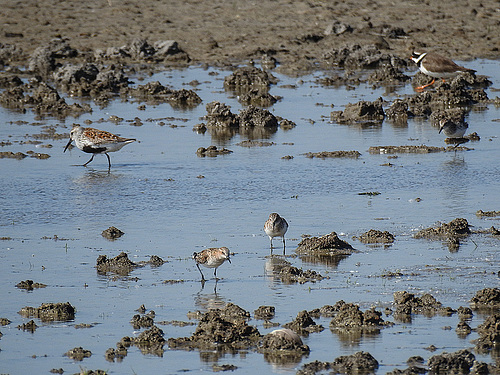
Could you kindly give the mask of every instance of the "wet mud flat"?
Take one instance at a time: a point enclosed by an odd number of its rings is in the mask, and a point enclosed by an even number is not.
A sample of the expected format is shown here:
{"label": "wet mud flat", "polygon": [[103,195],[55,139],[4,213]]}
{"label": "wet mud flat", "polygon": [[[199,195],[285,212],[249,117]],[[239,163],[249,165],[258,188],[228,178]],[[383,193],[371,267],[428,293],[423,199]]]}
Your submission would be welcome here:
{"label": "wet mud flat", "polygon": [[[63,8],[43,6],[40,21],[21,31],[23,13],[33,9],[23,2],[6,25],[8,42],[1,45],[0,104],[10,127],[2,133],[0,163],[19,162],[10,171],[20,183],[4,183],[6,215],[2,222],[3,255],[13,266],[12,273],[3,265],[7,305],[0,314],[0,346],[13,374],[27,357],[44,367],[50,373],[81,371],[87,373],[121,373],[127,365],[154,371],[168,363],[180,363],[174,372],[204,370],[249,373],[256,370],[304,374],[339,373],[449,373],[498,374],[500,295],[497,276],[498,206],[470,181],[494,189],[495,166],[480,171],[485,177],[478,183],[469,153],[488,151],[486,144],[497,138],[486,126],[461,141],[432,137],[441,121],[465,122],[482,112],[498,113],[499,99],[491,78],[481,74],[465,74],[421,92],[412,89],[431,80],[415,70],[407,58],[412,47],[442,48],[457,58],[496,57],[495,3],[466,4],[452,17],[446,7],[436,13],[435,4],[421,4],[415,9],[392,4],[389,11],[365,15],[366,9],[386,3],[373,3],[345,18],[340,8],[311,3],[281,4],[279,30],[248,28],[244,36],[240,29],[250,11],[271,23],[277,13],[268,11],[267,1],[258,10],[248,3],[227,7],[206,3],[178,5],[163,23],[150,22],[139,38],[130,21],[117,22],[111,33],[104,26],[103,16],[124,20],[129,12],[147,21],[164,9],[148,2],[126,6],[110,1],[101,5],[83,4]],[[59,154],[74,121],[86,126],[120,127],[119,132],[135,133],[153,153],[135,151],[142,159],[107,172],[96,170],[77,171]],[[310,87],[359,93],[340,106],[331,98],[321,115],[292,101],[286,90],[304,90],[299,82],[283,84],[276,76],[286,73],[293,77],[320,70]],[[237,264],[223,264],[221,281],[199,282],[189,253],[214,241],[229,241]],[[256,212],[266,212],[276,205],[289,212],[294,233],[286,252],[268,255]],[[175,86],[157,81],[155,73],[202,64],[213,79],[209,83],[191,80]],[[410,199],[426,209],[399,207],[391,217],[381,200],[395,206],[393,195],[417,190],[427,196]],[[413,327],[424,337],[437,328],[455,333],[449,344],[423,346],[422,342],[439,342],[440,334],[415,342],[405,327]],[[390,125],[396,134],[421,122],[429,125],[416,142],[405,136],[376,137]],[[428,167],[413,176],[413,184],[403,185],[407,177],[397,169],[414,171],[437,155],[451,162],[434,162],[441,172],[432,178]],[[62,340],[53,351],[40,345],[21,350],[13,343],[55,339]],[[89,10],[95,15],[91,32],[79,24]],[[241,32],[236,38],[218,26],[221,18]],[[433,16],[425,22],[440,21],[423,29],[421,15],[428,10]],[[443,38],[443,29],[451,27],[460,38]],[[456,17],[467,17],[467,28],[456,26]],[[346,204],[333,211],[331,197]],[[340,140],[333,147],[322,131]],[[204,25],[210,32],[199,33],[192,24]],[[45,27],[62,23],[56,35]],[[167,138],[169,149],[153,141]],[[67,332],[64,338],[51,333],[51,329]],[[57,193],[57,206],[45,197]],[[28,199],[18,204],[20,188]],[[31,132],[22,138],[16,126]],[[439,202],[430,196],[448,192]],[[413,190],[424,179],[429,187]],[[397,365],[389,362],[398,348]],[[379,171],[390,166],[393,177]],[[268,161],[289,163],[276,168]],[[168,127],[173,140],[160,131]],[[360,164],[371,166],[367,176]],[[50,171],[41,179],[37,174],[41,170]],[[313,134],[318,140],[304,143]],[[336,228],[347,227],[348,235]]]}

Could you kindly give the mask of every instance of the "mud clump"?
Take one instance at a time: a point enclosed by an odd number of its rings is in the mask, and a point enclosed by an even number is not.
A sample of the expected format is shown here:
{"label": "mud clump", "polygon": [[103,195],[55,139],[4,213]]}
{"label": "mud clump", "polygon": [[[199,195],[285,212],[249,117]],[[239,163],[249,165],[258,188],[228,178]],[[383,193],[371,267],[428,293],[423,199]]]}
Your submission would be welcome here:
{"label": "mud clump", "polygon": [[212,145],[208,147],[207,148],[203,147],[198,148],[196,152],[197,155],[201,157],[215,157],[221,155],[229,154],[234,152],[225,148],[219,149],[216,146]]}
{"label": "mud clump", "polygon": [[292,322],[284,324],[283,327],[290,329],[300,335],[306,336],[310,333],[315,332],[320,332],[324,330],[324,327],[321,325],[317,325],[306,310],[302,310],[304,311],[299,312],[296,318]]}
{"label": "mud clump", "polygon": [[428,366],[431,373],[468,373],[472,367],[475,361],[475,356],[469,351],[465,349],[452,353],[445,353],[433,356],[429,358],[428,362]]}
{"label": "mud clump", "polygon": [[330,330],[343,329],[360,329],[366,332],[378,332],[380,328],[394,325],[393,323],[384,321],[381,317],[382,313],[377,311],[373,308],[369,309],[364,312],[361,311],[358,305],[350,303],[344,303],[343,301],[339,301],[336,306],[340,306],[337,314],[333,318],[330,323]]}
{"label": "mud clump", "polygon": [[101,235],[105,238],[109,240],[114,240],[121,237],[124,233],[124,232],[113,226],[110,227],[102,232]]}
{"label": "mud clump", "polygon": [[271,83],[275,83],[277,82],[276,78],[269,74],[265,71],[256,67],[248,66],[237,68],[231,75],[225,77],[224,84],[225,89],[232,91],[240,95],[247,93],[252,89],[256,89],[267,92]]}
{"label": "mud clump", "polygon": [[346,158],[344,157],[351,158],[359,158],[361,155],[361,153],[357,151],[351,150],[353,151],[333,151],[329,152],[327,151],[312,153],[314,152],[310,152],[303,154],[308,158],[319,158],[323,159],[328,158]]}
{"label": "mud clump", "polygon": [[163,347],[166,341],[163,336],[164,334],[162,330],[156,326],[153,325],[150,329],[142,332],[135,338],[131,339],[131,343],[139,348],[143,354],[152,354],[160,356],[162,355],[164,350]]}
{"label": "mud clump", "polygon": [[382,52],[380,48],[374,44],[368,44],[362,45],[354,43],[350,43],[338,48],[324,54],[321,63],[326,66],[329,67],[335,66],[347,68],[353,70],[360,70],[368,68],[375,68],[384,66],[405,67],[409,64],[397,56]]}
{"label": "mud clump", "polygon": [[18,313],[24,317],[28,318],[33,317],[39,318],[42,322],[55,321],[67,321],[74,320],[75,316],[76,309],[68,302],[64,303],[43,303],[40,307],[36,308],[32,307],[25,307],[21,309]]}
{"label": "mud clump", "polygon": [[293,266],[284,264],[286,265],[275,268],[277,272],[279,269],[278,276],[283,283],[287,284],[296,283],[303,284],[307,282],[314,282],[323,280],[325,277],[313,270],[303,270]]}
{"label": "mud clump", "polygon": [[[168,344],[171,349],[185,349],[190,350],[194,349],[215,350],[221,351],[244,349],[257,345],[261,338],[260,334],[256,327],[248,325],[246,321],[247,317],[246,313],[242,315],[239,306],[233,305],[228,309],[215,309],[209,311],[202,316],[196,329],[191,337],[173,338],[168,339]],[[234,312],[237,312],[235,316]]]}
{"label": "mud clump", "polygon": [[206,107],[207,114],[205,115],[206,127],[239,127],[239,120],[238,116],[232,113],[229,106],[223,103],[216,101],[214,101],[207,104]]}
{"label": "mud clump", "polygon": [[280,98],[274,96],[267,92],[263,91],[259,89],[252,89],[247,92],[239,96],[238,97],[239,102],[245,105],[252,105],[260,107],[269,107],[276,103]]}
{"label": "mud clump", "polygon": [[141,266],[129,260],[127,253],[122,252],[114,258],[108,259],[106,255],[100,255],[97,259],[96,264],[96,268],[98,273],[105,274],[111,272],[124,276],[128,275],[132,270]]}
{"label": "mud clump", "polygon": [[341,124],[371,123],[382,123],[385,117],[385,114],[382,107],[383,100],[380,98],[373,102],[362,101],[353,104],[351,103],[347,104],[344,111],[335,111],[331,112],[331,120]]}
{"label": "mud clump", "polygon": [[500,216],[500,211],[487,211],[479,210],[476,212],[476,216],[481,218],[484,217],[493,217]]}
{"label": "mud clump", "polygon": [[443,147],[430,146],[422,145],[417,146],[409,145],[405,145],[403,146],[371,146],[368,150],[370,154],[388,154],[407,153],[411,153],[426,154],[431,153],[451,151],[458,150],[469,150],[464,147],[459,147],[448,150],[447,148]]}
{"label": "mud clump", "polygon": [[154,324],[154,318],[149,315],[144,315],[142,316],[138,314],[137,314],[135,315],[134,315],[131,321],[131,323],[134,329],[147,328],[152,327]]}
{"label": "mud clump", "polygon": [[471,300],[470,304],[473,309],[482,310],[492,309],[496,309],[500,308],[500,289],[496,288],[484,288],[486,289],[479,290],[476,294]]}
{"label": "mud clump", "polygon": [[270,112],[264,109],[261,109],[252,105],[240,111],[239,116],[239,120],[240,127],[258,127],[273,128],[277,128],[279,123],[277,118]]}
{"label": "mud clump", "polygon": [[421,297],[417,297],[413,294],[405,291],[400,291],[393,294],[396,310],[394,314],[396,318],[402,321],[411,321],[411,314],[422,314],[428,317],[433,317],[438,313],[446,316],[451,315],[457,311],[447,307],[443,307],[441,303],[436,300],[431,294],[425,294]]}
{"label": "mud clump", "polygon": [[30,320],[30,321],[21,325],[16,326],[19,330],[28,331],[32,333],[35,332],[35,331],[38,327],[34,321],[32,320]]}
{"label": "mud clump", "polygon": [[24,280],[26,281],[22,281],[17,284],[16,285],[17,288],[24,289],[31,291],[35,289],[36,288],[44,288],[48,285],[41,283],[36,283],[32,281],[34,280]]}
{"label": "mud clump", "polygon": [[335,232],[331,232],[330,234],[319,237],[304,238],[297,246],[296,253],[300,255],[314,255],[319,256],[324,255],[328,255],[332,256],[337,255],[351,255],[354,251],[353,247],[345,241],[341,240]]}
{"label": "mud clump", "polygon": [[357,352],[351,355],[338,357],[332,362],[327,362],[315,361],[304,365],[297,371],[296,375],[314,375],[318,373],[322,373],[326,370],[333,370],[329,373],[335,374],[339,373],[354,374],[365,374],[374,373],[379,367],[378,361],[368,352]]}
{"label": "mud clump", "polygon": [[12,322],[9,319],[5,318],[0,318],[0,326],[4,326],[9,324]]}
{"label": "mud clump", "polygon": [[265,320],[267,321],[273,319],[275,315],[275,307],[273,306],[260,306],[255,310],[254,311],[254,318],[256,319]]}
{"label": "mud clump", "polygon": [[25,154],[20,152],[13,153],[12,151],[3,151],[1,152],[0,153],[0,159],[7,158],[21,160],[27,157],[28,155]]}
{"label": "mud clump", "polygon": [[387,231],[382,232],[382,231],[377,230],[373,229],[368,230],[370,231],[364,233],[360,236],[358,238],[361,242],[366,244],[381,243],[393,243],[395,238],[392,234]]}
{"label": "mud clump", "polygon": [[459,240],[467,236],[471,233],[467,220],[463,218],[457,218],[448,223],[444,223],[438,227],[432,227],[425,229],[421,230],[415,234],[414,238],[424,238],[432,240],[447,240],[450,251],[457,251],[460,244]]}
{"label": "mud clump", "polygon": [[82,347],[76,347],[63,354],[66,356],[76,361],[81,361],[85,358],[89,358],[92,354],[90,350],[83,349]]}
{"label": "mud clump", "polygon": [[476,342],[476,348],[478,352],[482,353],[486,353],[500,345],[500,313],[496,313],[486,318],[482,324],[477,327],[477,331],[479,334],[479,338]]}

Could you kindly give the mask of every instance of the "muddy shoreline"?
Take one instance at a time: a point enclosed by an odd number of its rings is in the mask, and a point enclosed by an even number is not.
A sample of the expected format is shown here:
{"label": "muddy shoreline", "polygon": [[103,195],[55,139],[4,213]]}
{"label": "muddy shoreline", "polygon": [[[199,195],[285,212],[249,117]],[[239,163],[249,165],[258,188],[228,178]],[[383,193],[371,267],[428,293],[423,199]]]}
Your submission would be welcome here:
{"label": "muddy shoreline", "polygon": [[174,0],[167,3],[152,1],[129,1],[125,3],[113,0],[94,2],[69,1],[56,4],[47,0],[35,2],[7,2],[2,9],[4,20],[1,27],[3,38],[2,44],[13,46],[11,51],[0,56],[4,65],[24,65],[37,47],[47,44],[54,38],[67,38],[84,60],[95,51],[127,45],[137,38],[148,40],[151,44],[164,41],[175,41],[188,58],[182,61],[167,62],[167,65],[192,65],[207,64],[220,67],[261,59],[270,63],[276,62],[283,72],[295,73],[318,68],[324,55],[345,44],[372,44],[406,59],[409,51],[416,47],[438,51],[454,59],[465,60],[479,58],[498,59],[500,41],[497,1],[485,0],[479,4],[466,1],[391,2],[387,0],[334,3],[278,0],[252,3],[239,1],[228,4],[222,1],[203,2]]}

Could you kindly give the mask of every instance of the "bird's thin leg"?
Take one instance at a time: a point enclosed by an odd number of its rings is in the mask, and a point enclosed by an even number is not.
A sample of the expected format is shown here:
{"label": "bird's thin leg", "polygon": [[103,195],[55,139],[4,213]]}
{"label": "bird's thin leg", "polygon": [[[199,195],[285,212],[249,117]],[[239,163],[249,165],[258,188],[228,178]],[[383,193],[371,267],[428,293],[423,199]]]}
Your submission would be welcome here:
{"label": "bird's thin leg", "polygon": [[196,264],[197,267],[200,272],[200,273],[202,277],[202,282],[206,281],[205,280],[204,276],[199,266],[199,264]]}
{"label": "bird's thin leg", "polygon": [[218,279],[216,275],[217,268],[215,268],[214,271],[214,275],[216,282]]}
{"label": "bird's thin leg", "polygon": [[432,82],[428,84],[420,86],[415,89],[419,90],[422,90],[427,87],[433,85],[435,83],[435,79],[433,78]]}
{"label": "bird's thin leg", "polygon": [[108,170],[110,170],[111,166],[110,159],[109,155],[106,153],[104,154],[107,156],[108,162]]}
{"label": "bird's thin leg", "polygon": [[285,243],[285,238],[283,235],[283,255],[285,255],[285,246],[286,248]]}
{"label": "bird's thin leg", "polygon": [[92,154],[92,156],[90,160],[84,164],[82,165],[86,167],[87,165],[88,164],[92,161],[95,155],[96,154]]}

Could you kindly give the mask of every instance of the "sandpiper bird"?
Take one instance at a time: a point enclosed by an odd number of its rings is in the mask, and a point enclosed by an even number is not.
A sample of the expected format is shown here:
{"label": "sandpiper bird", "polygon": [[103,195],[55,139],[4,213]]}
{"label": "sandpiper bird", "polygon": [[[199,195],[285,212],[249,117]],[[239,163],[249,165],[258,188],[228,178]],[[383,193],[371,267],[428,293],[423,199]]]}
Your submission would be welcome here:
{"label": "sandpiper bird", "polygon": [[106,154],[108,161],[108,168],[111,168],[110,158],[107,152],[114,152],[119,150],[126,144],[136,141],[136,139],[120,137],[109,132],[91,128],[84,128],[79,125],[74,125],[70,133],[70,139],[63,152],[65,152],[74,140],[77,148],[87,153],[91,153],[92,155],[91,159],[82,166],[87,166],[93,159],[95,154]]}
{"label": "sandpiper bird", "polygon": [[416,88],[420,90],[433,84],[434,84],[436,78],[440,78],[443,80],[456,77],[459,73],[466,72],[474,73],[475,70],[466,68],[458,65],[450,59],[435,53],[429,52],[422,53],[414,51],[410,59],[417,64],[421,72],[434,78],[431,83]]}
{"label": "sandpiper bird", "polygon": [[457,122],[447,119],[442,119],[439,123],[439,133],[443,132],[450,139],[451,143],[455,143],[455,148],[460,144],[468,142],[468,140],[463,138],[468,126],[467,122],[461,121],[463,122]]}
{"label": "sandpiper bird", "polygon": [[200,264],[208,268],[215,268],[214,275],[217,282],[218,279],[216,273],[218,267],[223,264],[226,260],[231,264],[229,249],[226,247],[222,247],[218,248],[209,248],[197,253],[198,252],[194,252],[192,256],[196,263],[196,265],[199,270],[202,277],[203,283],[205,280],[204,276],[199,266]]}
{"label": "sandpiper bird", "polygon": [[283,249],[285,252],[285,234],[288,228],[288,224],[286,220],[276,213],[271,213],[268,220],[265,222],[264,229],[265,233],[269,236],[271,245],[271,252],[273,248],[272,241],[274,237],[283,237]]}

